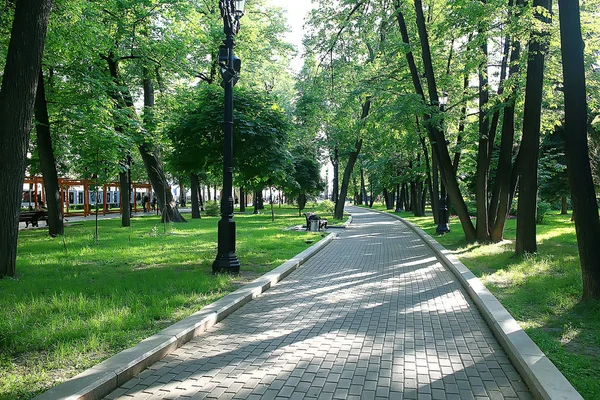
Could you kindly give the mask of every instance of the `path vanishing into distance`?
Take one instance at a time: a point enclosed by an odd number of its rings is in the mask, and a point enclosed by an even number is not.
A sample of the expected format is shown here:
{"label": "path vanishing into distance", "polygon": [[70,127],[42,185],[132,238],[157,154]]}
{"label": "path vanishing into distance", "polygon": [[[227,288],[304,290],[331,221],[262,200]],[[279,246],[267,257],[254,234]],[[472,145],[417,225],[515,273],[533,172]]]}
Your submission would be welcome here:
{"label": "path vanishing into distance", "polygon": [[423,240],[403,223],[387,215],[352,207],[353,221],[338,237],[279,284],[173,352],[108,395],[106,399],[201,399],[205,398],[244,399],[528,399],[532,397],[525,384],[492,334],[485,321],[454,276],[436,257]]}

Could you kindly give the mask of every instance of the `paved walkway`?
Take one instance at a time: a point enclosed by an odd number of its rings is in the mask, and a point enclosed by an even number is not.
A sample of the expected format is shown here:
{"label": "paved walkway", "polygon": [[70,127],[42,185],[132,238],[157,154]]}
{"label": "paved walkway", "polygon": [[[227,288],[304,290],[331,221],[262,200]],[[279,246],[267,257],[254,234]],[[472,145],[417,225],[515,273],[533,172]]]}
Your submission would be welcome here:
{"label": "paved walkway", "polygon": [[472,302],[467,298],[453,274],[444,267],[418,236],[400,222],[391,217],[352,207],[354,221],[339,237],[278,285],[163,359],[109,395],[106,399],[233,399],[332,399],[530,399],[531,395]]}

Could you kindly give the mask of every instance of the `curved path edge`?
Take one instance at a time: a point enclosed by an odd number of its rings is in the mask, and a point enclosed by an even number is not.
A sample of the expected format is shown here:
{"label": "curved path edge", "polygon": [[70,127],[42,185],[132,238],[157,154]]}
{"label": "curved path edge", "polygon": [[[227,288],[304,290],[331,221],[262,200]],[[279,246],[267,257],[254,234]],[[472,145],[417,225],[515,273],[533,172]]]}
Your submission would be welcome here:
{"label": "curved path edge", "polygon": [[148,367],[207,329],[220,321],[233,312],[260,295],[282,280],[312,257],[338,236],[337,232],[330,234],[315,244],[279,266],[248,284],[212,303],[186,318],[164,329],[156,334],[92,367],[72,378],[37,396],[34,400],[79,400],[100,399],[119,387]]}
{"label": "curved path edge", "polygon": [[524,379],[535,398],[542,399],[554,399],[575,400],[583,398],[564,376],[523,330],[516,321],[499,301],[467,267],[454,255],[419,227],[399,216],[383,212],[401,221],[421,237],[424,241],[436,254],[443,263],[452,271],[478,308],[515,367]]}

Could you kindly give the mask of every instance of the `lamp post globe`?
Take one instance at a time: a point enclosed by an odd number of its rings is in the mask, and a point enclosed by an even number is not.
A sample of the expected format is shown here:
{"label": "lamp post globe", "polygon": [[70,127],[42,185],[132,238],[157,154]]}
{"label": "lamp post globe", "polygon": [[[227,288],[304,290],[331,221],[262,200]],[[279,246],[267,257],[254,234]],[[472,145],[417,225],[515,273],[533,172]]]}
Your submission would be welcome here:
{"label": "lamp post globe", "polygon": [[[450,229],[448,223],[448,219],[447,196],[445,186],[442,180],[440,188],[440,195],[438,211],[438,225],[436,229],[436,234],[444,234],[450,232]],[[439,99],[440,112],[444,112],[448,99],[448,94],[445,92],[443,92]]]}
{"label": "lamp post globe", "polygon": [[242,17],[245,13],[246,0],[235,0],[235,10],[236,16],[238,19]]}
{"label": "lamp post globe", "polygon": [[240,268],[240,263],[235,252],[236,242],[236,227],[234,217],[233,176],[233,89],[239,78],[241,67],[241,60],[234,55],[235,42],[234,38],[240,27],[239,21],[245,12],[245,0],[220,0],[219,5],[224,25],[225,40],[219,50],[219,64],[222,81],[221,85],[224,89],[224,112],[223,129],[224,133],[223,156],[223,193],[220,204],[221,218],[218,223],[218,252],[212,267],[212,273],[218,273],[239,274]]}

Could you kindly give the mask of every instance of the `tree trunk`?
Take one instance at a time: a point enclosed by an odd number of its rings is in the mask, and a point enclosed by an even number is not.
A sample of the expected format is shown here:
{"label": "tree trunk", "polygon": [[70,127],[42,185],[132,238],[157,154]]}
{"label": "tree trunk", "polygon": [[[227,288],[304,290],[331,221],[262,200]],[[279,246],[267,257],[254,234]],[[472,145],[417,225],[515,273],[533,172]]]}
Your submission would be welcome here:
{"label": "tree trunk", "polygon": [[301,193],[298,198],[298,202],[299,214],[305,208],[307,200],[306,198],[306,194],[305,193]]}
{"label": "tree trunk", "polygon": [[384,186],[383,191],[384,202],[386,207],[386,210],[390,210],[393,209],[393,203],[389,200],[391,200],[391,197],[389,191]]}
{"label": "tree trunk", "polygon": [[[476,231],[470,219],[467,208],[459,188],[449,154],[444,133],[432,123],[430,115],[424,114],[424,120],[433,152],[439,163],[442,181],[446,185],[447,191],[453,203],[461,223],[467,242],[474,242],[476,238]],[[425,104],[439,105],[439,101],[431,56],[423,12],[421,0],[415,0],[415,8],[417,16],[417,22],[422,50],[422,54],[429,91],[429,103],[425,98],[412,52],[407,52],[406,56],[416,93],[421,96]],[[395,4],[397,18],[403,41],[406,45],[410,45],[408,33],[400,5],[400,0],[397,0]]]}
{"label": "tree trunk", "polygon": [[34,109],[34,105],[51,5],[51,0],[21,0],[16,3],[10,41],[8,47],[0,92],[0,204],[0,273],[0,277],[15,275],[20,206],[22,193],[28,143]]}
{"label": "tree trunk", "polygon": [[491,155],[490,150],[492,146],[489,139],[489,121],[486,108],[489,100],[489,95],[487,73],[487,60],[488,56],[487,37],[481,45],[484,60],[479,68],[479,138],[476,173],[476,191],[475,195],[476,203],[476,224],[477,240],[482,243],[489,242],[490,238],[488,212],[488,191],[489,169]]}
{"label": "tree trunk", "polygon": [[197,174],[192,173],[190,175],[191,193],[191,197],[192,219],[199,219],[201,218],[199,198],[200,193],[199,188],[199,179]]}
{"label": "tree trunk", "polygon": [[362,139],[359,139],[355,145],[355,151],[350,152],[348,157],[348,161],[345,168],[340,192],[338,200],[336,204],[334,216],[335,219],[343,219],[344,206],[347,195],[349,183],[350,178],[355,164],[361,149],[362,145]]}
{"label": "tree trunk", "polygon": [[567,199],[567,197],[566,196],[562,196],[561,199],[561,215],[565,215],[568,214]]}
{"label": "tree trunk", "polygon": [[[498,198],[498,204],[494,223],[491,230],[491,240],[496,243],[502,241],[506,221],[514,193],[511,183],[513,172],[512,157],[514,138],[515,100],[516,96],[513,91],[508,98],[503,113],[503,119],[500,148],[493,197]],[[510,60],[509,74],[509,78],[515,76],[520,71],[519,61],[520,57],[521,45],[516,39],[513,43]],[[523,4],[523,0],[517,0],[519,6]]]}
{"label": "tree trunk", "polygon": [[260,210],[264,210],[264,203],[263,190],[262,188],[258,191],[257,192],[257,201],[258,207]]}
{"label": "tree trunk", "polygon": [[356,182],[356,177],[353,177],[352,182],[353,180],[354,193],[353,200],[355,205],[362,205],[361,199],[360,199],[358,186]]}
{"label": "tree trunk", "polygon": [[179,204],[181,208],[186,207],[186,193],[185,188],[183,184],[182,180],[179,180],[179,190],[180,188],[179,195]]}
{"label": "tree trunk", "polygon": [[[341,188],[338,200],[336,204],[334,216],[335,219],[343,219],[344,207],[351,175],[355,164],[362,147],[363,139],[358,139],[355,144],[355,150],[350,152],[345,169]],[[362,106],[361,120],[364,120],[369,115],[371,104],[371,97],[367,97]]]}
{"label": "tree trunk", "polygon": [[121,221],[122,227],[131,227],[131,209],[127,194],[129,191],[130,186],[129,177],[128,171],[119,171],[119,178],[121,198],[121,207],[122,211],[121,216]]}
{"label": "tree trunk", "polygon": [[[531,35],[529,46],[529,55],[528,59],[524,108],[523,131],[520,153],[527,155],[521,159],[522,164],[519,173],[519,198],[517,216],[517,225],[515,253],[520,256],[526,253],[533,253],[537,252],[536,235],[536,217],[537,199],[539,143],[543,89],[543,83],[545,56],[548,50],[548,34],[534,31]],[[534,0],[533,7],[543,7],[550,14],[551,0]],[[547,18],[536,12],[536,18],[548,23]]]}
{"label": "tree trunk", "polygon": [[[429,153],[425,139],[425,138],[420,135],[420,140],[424,155],[425,156],[426,166],[427,179],[426,183],[429,190],[431,200],[434,222],[434,223],[438,225],[439,213],[437,212],[439,205],[438,178],[437,163],[433,157],[430,164],[430,160]],[[432,165],[433,167],[433,177],[432,174]],[[423,207],[424,212],[425,207]]]}
{"label": "tree trunk", "polygon": [[[497,91],[498,97],[504,93],[504,82],[506,78],[506,72],[508,64],[508,59],[510,55],[511,39],[509,35],[505,35],[505,40],[501,65],[499,85],[498,92]],[[491,237],[491,229],[494,227],[497,216],[499,197],[499,193],[496,189],[496,185],[494,185],[489,205],[488,214],[488,225],[490,229],[490,239]],[[490,145],[489,150],[490,158],[488,161],[488,171],[490,167],[491,157],[493,153],[496,133],[499,122],[499,119],[501,110],[499,107],[493,114],[490,130]],[[509,9],[513,7],[514,2],[513,0],[509,0]],[[496,178],[498,173],[496,168]]]}
{"label": "tree trunk", "polygon": [[254,193],[253,200],[253,214],[259,214],[259,194],[256,190]]}
{"label": "tree trunk", "polygon": [[421,209],[420,214],[421,212],[421,216],[425,216],[425,210],[426,206],[427,194],[428,193],[427,189],[423,184],[423,182],[420,183],[421,187],[421,200],[420,205]]}
{"label": "tree trunk", "polygon": [[245,211],[246,203],[246,195],[245,191],[243,187],[240,187],[240,213],[244,213],[246,210]]}
{"label": "tree trunk", "polygon": [[589,160],[589,153],[587,139],[587,109],[583,47],[580,21],[579,2],[559,0],[560,13],[561,51],[562,56],[565,106],[565,145],[568,175],[571,191],[573,210],[573,215],[577,214],[575,224],[583,284],[583,300],[600,299],[600,247],[597,242],[600,235],[600,223],[596,198]]}
{"label": "tree trunk", "polygon": [[46,195],[46,204],[48,215],[49,235],[53,237],[64,234],[63,212],[55,160],[53,152],[52,142],[47,104],[47,100],[45,92],[45,84],[42,69],[40,69],[34,108],[36,122],[37,144],[40,161],[40,165],[44,181],[44,187]]}
{"label": "tree trunk", "polygon": [[[155,192],[158,197],[158,202],[162,213],[161,222],[187,222],[174,205],[174,201],[170,186],[165,175],[159,148],[153,146],[148,139],[138,147],[144,162],[145,167]],[[153,115],[154,109],[154,87],[151,79],[145,74],[143,81],[144,95],[144,108],[143,119],[146,130],[149,134],[153,133],[155,124]],[[133,107],[133,102],[130,106]]]}
{"label": "tree trunk", "polygon": [[402,203],[401,186],[400,184],[397,184],[396,191],[396,207],[395,212],[399,212],[402,211],[403,203]]}
{"label": "tree trunk", "polygon": [[332,160],[333,168],[333,180],[332,197],[332,201],[337,204],[339,196],[339,151],[337,145],[334,150],[334,156]]}
{"label": "tree trunk", "polygon": [[360,204],[366,203],[367,201],[367,192],[365,184],[364,174],[364,170],[361,165],[360,173],[361,185],[360,200]]}
{"label": "tree trunk", "polygon": [[[461,151],[460,147],[462,142],[465,126],[465,122],[467,117],[467,102],[463,102],[460,113],[460,117],[457,136],[456,143],[456,148],[453,159],[453,167],[455,174],[457,173],[460,161],[461,155]],[[465,74],[463,78],[463,97],[466,97],[468,90],[469,79],[468,74]],[[468,42],[472,41],[471,40],[471,36],[470,34]]]}

